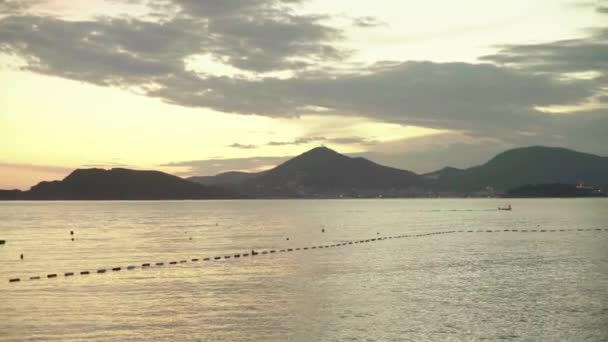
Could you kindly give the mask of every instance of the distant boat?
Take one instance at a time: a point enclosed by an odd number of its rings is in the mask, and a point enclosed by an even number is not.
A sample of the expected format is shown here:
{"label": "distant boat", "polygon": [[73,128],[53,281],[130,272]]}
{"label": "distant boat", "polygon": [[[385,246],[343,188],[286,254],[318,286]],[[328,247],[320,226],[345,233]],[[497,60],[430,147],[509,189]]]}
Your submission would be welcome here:
{"label": "distant boat", "polygon": [[505,207],[498,207],[498,210],[502,210],[511,211],[512,209],[511,205],[509,204]]}

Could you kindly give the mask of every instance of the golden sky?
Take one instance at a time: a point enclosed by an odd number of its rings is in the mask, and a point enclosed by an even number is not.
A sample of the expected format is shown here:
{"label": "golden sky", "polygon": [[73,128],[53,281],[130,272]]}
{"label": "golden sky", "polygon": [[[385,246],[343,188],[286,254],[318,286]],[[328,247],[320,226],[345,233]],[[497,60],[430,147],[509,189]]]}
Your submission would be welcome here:
{"label": "golden sky", "polygon": [[[604,76],[605,69],[591,64],[586,70],[597,73],[589,81],[576,77],[564,82],[564,76],[583,67],[555,71],[528,65],[524,55],[520,66],[504,65],[501,53],[510,46],[526,46],[525,53],[535,54],[534,43],[551,52],[553,42],[607,39],[597,32],[605,20],[602,3],[567,1],[394,1],[356,2],[343,0],[307,1],[285,7],[279,0],[249,2],[262,5],[249,7],[237,4],[229,13],[219,2],[201,1],[199,7],[188,7],[177,0],[161,17],[145,2],[47,0],[27,6],[27,2],[0,2],[0,189],[26,188],[42,180],[60,179],[76,167],[123,167],[157,169],[184,175],[198,173],[195,168],[162,165],[187,161],[292,156],[323,143],[344,153],[378,153],[404,157],[391,159],[393,165],[420,171],[443,163],[419,164],[412,152],[478,144],[489,147],[473,156],[460,158],[464,164],[476,162],[503,148],[517,145],[506,129],[519,134],[520,128],[508,124],[514,120],[531,120],[521,131],[532,143],[567,144],[584,147],[603,146],[602,142],[559,136],[564,129],[530,112],[552,106],[581,111],[582,102],[593,100],[593,117],[604,119],[606,83],[591,84]],[[148,42],[147,30],[134,28],[136,19],[149,23],[170,22],[172,30],[167,40],[189,36],[177,48],[185,50],[179,57]],[[252,38],[246,31],[252,20],[266,20],[278,28],[268,31],[268,24],[252,26],[257,36]],[[537,102],[518,92],[528,85],[539,93]],[[489,82],[499,82],[497,93],[482,94]],[[405,94],[404,98],[383,89],[393,83]],[[250,19],[263,8],[268,18]],[[214,47],[192,48],[199,40]],[[497,118],[484,121],[485,113],[497,113]],[[83,28],[90,29],[89,36],[77,36]],[[123,67],[125,57],[138,61]],[[540,127],[551,127],[551,131],[534,131]],[[170,71],[157,74],[165,65]],[[502,119],[513,112],[513,119]],[[294,24],[280,26],[285,20]]]}

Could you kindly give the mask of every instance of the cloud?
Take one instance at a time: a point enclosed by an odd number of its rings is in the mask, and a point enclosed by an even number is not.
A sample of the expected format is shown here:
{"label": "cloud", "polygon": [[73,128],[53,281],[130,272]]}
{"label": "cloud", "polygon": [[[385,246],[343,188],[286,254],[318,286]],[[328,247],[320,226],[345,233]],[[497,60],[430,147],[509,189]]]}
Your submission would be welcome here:
{"label": "cloud", "polygon": [[324,114],[359,116],[381,121],[443,129],[470,130],[498,134],[504,134],[524,124],[536,127],[546,125],[550,117],[533,108],[541,106],[576,104],[593,95],[596,89],[594,83],[583,81],[561,81],[548,76],[531,74],[487,64],[412,62],[405,62],[393,65],[369,68],[366,73],[304,75],[287,79],[267,78],[260,80],[250,80],[221,77],[195,78],[171,77],[163,82],[161,88],[151,91],[148,95],[160,97],[169,102],[194,107],[209,107],[219,111],[244,114],[255,114],[276,117],[286,117],[306,114],[310,107],[325,108]]}
{"label": "cloud", "polygon": [[41,0],[0,0],[0,17],[3,15],[9,15],[14,14],[21,13],[37,3],[41,2]]}
{"label": "cloud", "polygon": [[[299,14],[295,8],[305,0],[263,0],[205,1],[185,0],[159,1],[144,1],[160,8],[164,4],[175,9],[175,15],[159,21],[120,17],[116,18],[105,17],[88,20],[63,20],[49,16],[11,15],[0,19],[0,51],[27,59],[25,70],[98,84],[134,88],[140,93],[182,106],[210,108],[222,112],[280,117],[293,117],[310,114],[312,108],[323,108],[315,115],[337,115],[368,118],[379,121],[464,132],[469,136],[490,137],[512,142],[518,131],[533,132],[535,139],[551,141],[558,135],[568,139],[581,139],[575,129],[582,126],[578,119],[566,119],[543,112],[540,108],[552,106],[576,106],[594,97],[604,102],[608,85],[608,28],[594,28],[587,37],[545,43],[501,46],[496,53],[482,58],[485,63],[438,63],[423,61],[386,61],[354,69],[331,68],[349,56],[349,52],[339,48],[344,36],[343,31],[328,24],[330,18],[316,14]],[[188,66],[187,59],[207,54],[214,60],[246,72],[237,76],[214,76],[204,70],[193,70]],[[581,118],[588,129],[603,127],[604,111],[593,113],[571,113],[573,118]],[[595,146],[608,146],[607,136],[589,135]],[[275,141],[270,144],[296,145],[307,143],[296,139],[292,141]],[[289,71],[288,76],[272,77],[267,73],[273,71]],[[588,77],[573,77],[572,73],[588,73]],[[370,24],[373,19],[365,17],[361,22]]]}
{"label": "cloud", "polygon": [[341,145],[373,145],[377,143],[375,140],[369,139],[364,137],[352,136],[329,138],[321,136],[305,136],[293,140],[287,141],[272,141],[267,143],[266,146],[277,146],[300,145],[304,145],[314,143],[331,143]]}
{"label": "cloud", "polygon": [[234,143],[228,146],[232,148],[245,149],[254,149],[258,147],[257,145],[251,144],[246,144]]}
{"label": "cloud", "polygon": [[377,18],[370,16],[362,16],[364,17],[360,17],[353,19],[353,25],[359,27],[363,28],[367,28],[381,26],[386,26],[387,24]]}
{"label": "cloud", "polygon": [[308,137],[303,137],[299,138],[289,141],[272,141],[267,143],[266,145],[271,146],[277,146],[294,145],[298,145],[307,144],[315,142],[325,141],[328,140],[324,137],[318,136],[310,136]]}
{"label": "cloud", "polygon": [[185,168],[185,170],[177,173],[178,175],[187,176],[192,176],[215,175],[223,172],[234,171],[245,171],[256,172],[271,168],[289,159],[289,157],[268,157],[264,156],[262,157],[242,158],[210,159],[187,161],[175,162],[159,165],[165,167],[172,167]]}
{"label": "cloud", "polygon": [[[346,154],[352,157],[364,157],[380,164],[399,168],[421,173],[433,171],[446,166],[451,166],[465,168],[483,163],[496,154],[514,146],[513,144],[503,142],[497,139],[472,137],[459,133],[444,133],[439,136],[410,138],[387,142],[378,142],[366,152]],[[294,155],[277,157],[261,156],[246,158],[232,158],[222,159],[214,158],[199,160],[169,163],[161,166],[186,168],[180,174],[185,176],[198,175],[212,175],[229,171],[259,171],[271,168],[296,156]],[[347,139],[357,143],[367,139],[352,137]],[[329,146],[340,153],[340,149],[331,145]],[[305,149],[298,153],[304,153]]]}
{"label": "cloud", "polygon": [[595,72],[605,75],[608,71],[608,28],[594,28],[590,36],[584,38],[563,40],[546,43],[502,46],[497,53],[481,57],[482,60],[489,61],[502,65],[511,66],[537,73],[541,72],[561,74],[568,73]]}

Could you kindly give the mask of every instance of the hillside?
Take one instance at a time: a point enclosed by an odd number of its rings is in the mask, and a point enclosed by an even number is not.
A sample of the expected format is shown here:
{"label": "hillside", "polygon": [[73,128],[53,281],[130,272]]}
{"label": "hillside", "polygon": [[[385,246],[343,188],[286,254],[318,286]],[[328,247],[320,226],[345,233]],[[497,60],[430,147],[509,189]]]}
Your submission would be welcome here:
{"label": "hillside", "polygon": [[421,183],[420,177],[414,173],[380,165],[363,158],[352,158],[338,153],[326,147],[317,147],[283,163],[272,169],[264,172],[244,181],[238,188],[243,192],[256,196],[269,197],[364,197],[415,195]]}
{"label": "hillside", "polygon": [[234,197],[233,193],[224,189],[213,187],[208,187],[185,180],[176,176],[157,171],[142,171],[117,168],[109,170],[99,169],[77,169],[60,181],[42,182],[32,187],[29,191],[23,192],[19,195],[19,199],[46,200],[146,200],[169,199],[191,199],[224,198]]}
{"label": "hillside", "polygon": [[533,147],[517,148],[501,153],[482,165],[463,170],[440,173],[432,182],[434,188],[459,192],[479,191],[489,186],[500,192],[527,184],[538,184],[555,183],[574,184],[580,181],[591,184],[608,184],[608,158],[561,148],[535,146]]}

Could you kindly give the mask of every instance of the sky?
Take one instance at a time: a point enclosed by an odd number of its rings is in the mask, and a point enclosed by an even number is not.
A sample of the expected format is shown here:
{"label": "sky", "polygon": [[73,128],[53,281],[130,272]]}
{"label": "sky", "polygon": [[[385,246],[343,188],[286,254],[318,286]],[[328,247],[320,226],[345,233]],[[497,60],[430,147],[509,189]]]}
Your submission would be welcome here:
{"label": "sky", "polygon": [[496,154],[513,147],[536,145],[561,146],[608,157],[608,1],[542,0],[460,0],[379,0],[373,1],[323,0],[0,0],[0,189],[26,189],[40,181],[61,179],[74,169],[86,167],[156,169],[182,176],[215,174],[231,170],[254,171],[266,169],[307,150],[322,145],[350,155],[363,156],[376,162],[422,173],[448,166],[467,167],[483,163]]}

